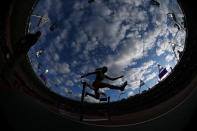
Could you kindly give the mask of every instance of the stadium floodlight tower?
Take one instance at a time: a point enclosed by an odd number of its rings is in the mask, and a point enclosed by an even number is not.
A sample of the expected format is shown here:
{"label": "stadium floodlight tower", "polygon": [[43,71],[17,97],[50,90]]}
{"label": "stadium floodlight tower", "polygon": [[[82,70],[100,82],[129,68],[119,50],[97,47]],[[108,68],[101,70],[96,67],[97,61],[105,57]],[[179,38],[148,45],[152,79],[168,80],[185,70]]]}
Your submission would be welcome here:
{"label": "stadium floodlight tower", "polygon": [[37,26],[39,27],[50,20],[48,19],[50,18],[36,14],[32,14],[31,16],[36,16],[34,17],[40,18],[38,23]]}

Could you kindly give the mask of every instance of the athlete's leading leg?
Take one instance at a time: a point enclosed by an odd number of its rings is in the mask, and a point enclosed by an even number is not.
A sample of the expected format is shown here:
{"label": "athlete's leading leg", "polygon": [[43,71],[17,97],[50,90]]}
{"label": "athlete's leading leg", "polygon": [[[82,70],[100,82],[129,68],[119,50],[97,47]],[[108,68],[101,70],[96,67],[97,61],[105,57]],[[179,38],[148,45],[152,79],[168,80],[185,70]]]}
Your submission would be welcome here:
{"label": "athlete's leading leg", "polygon": [[101,83],[97,83],[96,86],[95,84],[96,88],[107,88],[119,90],[123,91],[127,84],[127,82],[126,82],[121,86],[117,86],[106,83],[100,82]]}

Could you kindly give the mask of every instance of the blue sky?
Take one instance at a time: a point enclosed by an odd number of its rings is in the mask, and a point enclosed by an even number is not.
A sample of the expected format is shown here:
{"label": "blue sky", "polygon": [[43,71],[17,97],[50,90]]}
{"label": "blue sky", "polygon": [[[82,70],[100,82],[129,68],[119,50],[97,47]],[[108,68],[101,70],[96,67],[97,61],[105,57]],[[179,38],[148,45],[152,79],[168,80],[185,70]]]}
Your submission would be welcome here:
{"label": "blue sky", "polygon": [[[112,101],[114,101],[134,95],[139,92],[140,78],[146,83],[140,90],[146,90],[158,83],[158,70],[157,65],[158,63],[170,72],[170,67],[174,67],[177,62],[169,42],[176,43],[184,48],[185,34],[185,29],[179,30],[173,26],[175,22],[165,14],[173,12],[176,13],[177,20],[181,23],[183,15],[176,0],[158,0],[160,3],[160,7],[158,7],[151,5],[149,0],[97,0],[90,4],[85,0],[74,0],[70,1],[58,0],[40,0],[33,13],[43,16],[48,17],[49,21],[37,28],[38,18],[32,15],[31,20],[31,27],[30,32],[35,32],[39,30],[43,33],[37,44],[30,49],[29,53],[29,57],[32,62],[33,69],[38,75],[47,69],[50,71],[46,74],[47,80],[47,86],[53,91],[63,96],[76,100],[80,100],[81,90],[80,76],[85,73],[92,72],[98,67],[107,66],[108,70],[107,75],[114,77],[124,75],[124,77],[116,81],[105,81],[115,85],[120,85],[124,83],[124,81],[128,81],[128,84],[123,94],[122,94],[119,99],[120,91],[116,90],[102,89],[102,91],[111,96]],[[35,56],[35,52],[41,48],[44,48],[44,52],[37,59]],[[59,25],[53,32],[49,30],[50,25],[55,22]],[[89,102],[99,102],[92,97],[86,97],[85,100]],[[91,76],[86,79],[90,83],[94,80],[95,76]],[[39,62],[43,65],[40,69],[36,68]],[[176,47],[176,50],[184,50],[180,47]],[[58,86],[54,86],[55,82]]]}

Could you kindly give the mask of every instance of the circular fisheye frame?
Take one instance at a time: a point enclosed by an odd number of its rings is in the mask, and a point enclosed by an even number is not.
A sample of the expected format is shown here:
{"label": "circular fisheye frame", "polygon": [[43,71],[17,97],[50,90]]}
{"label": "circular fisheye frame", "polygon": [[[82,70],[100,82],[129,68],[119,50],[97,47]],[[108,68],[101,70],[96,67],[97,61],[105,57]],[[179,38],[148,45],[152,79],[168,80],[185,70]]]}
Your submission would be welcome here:
{"label": "circular fisheye frame", "polygon": [[[153,99],[151,95],[160,96],[157,86],[163,89],[162,83],[171,75],[182,58],[185,47],[186,34],[185,17],[177,1],[175,0],[122,0],[77,0],[67,1],[61,0],[57,1],[45,0],[39,0],[35,5],[30,16],[26,34],[35,34],[40,31],[39,39],[30,49],[28,53],[29,60],[34,71],[37,76],[54,98],[61,98],[61,102],[55,105],[58,110],[57,112],[63,116],[69,117],[73,120],[84,122],[89,124],[104,125],[113,125],[113,121],[120,121],[119,126],[129,122],[124,121],[122,117],[135,117],[136,114],[127,115],[127,113],[141,111],[152,105],[146,105],[144,99],[151,101]],[[131,104],[126,107],[128,100]],[[154,100],[157,105],[159,101]],[[154,90],[158,95],[154,94]]]}

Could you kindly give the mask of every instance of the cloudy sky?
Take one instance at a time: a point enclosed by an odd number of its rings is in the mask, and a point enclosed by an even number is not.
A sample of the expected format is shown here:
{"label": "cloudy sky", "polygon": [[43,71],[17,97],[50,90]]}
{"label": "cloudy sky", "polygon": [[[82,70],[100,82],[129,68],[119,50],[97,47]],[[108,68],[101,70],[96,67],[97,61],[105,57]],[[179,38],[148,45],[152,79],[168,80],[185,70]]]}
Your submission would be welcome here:
{"label": "cloudy sky", "polygon": [[[30,32],[33,33],[39,30],[43,33],[36,45],[31,48],[29,52],[29,56],[34,70],[38,76],[47,69],[50,71],[46,74],[47,82],[47,87],[53,91],[63,96],[76,100],[80,100],[82,86],[80,81],[80,76],[88,72],[92,72],[97,68],[104,66],[108,67],[107,75],[114,77],[124,75],[124,77],[116,81],[104,80],[107,82],[116,85],[122,85],[125,81],[129,81],[125,89],[124,94],[120,94],[120,90],[115,90],[103,89],[102,91],[111,96],[112,101],[120,100],[139,93],[139,89],[140,79],[144,81],[145,85],[141,87],[141,91],[146,90],[158,83],[158,71],[157,64],[167,68],[169,74],[171,72],[170,67],[174,67],[178,60],[175,55],[169,42],[178,44],[176,45],[175,52],[177,56],[177,50],[182,51],[184,47],[185,35],[186,34],[184,29],[179,30],[174,26],[175,22],[166,14],[174,12],[178,23],[181,23],[183,15],[176,0],[158,0],[160,3],[160,7],[151,4],[149,0],[97,0],[90,4],[85,0],[74,0],[70,1],[58,0],[40,0],[33,13],[42,16],[49,18],[47,22],[42,24],[39,28],[37,25],[40,18],[33,16],[31,18],[31,27]],[[35,56],[35,52],[41,48],[44,48],[44,52],[37,58]],[[56,22],[58,26],[54,31],[50,31],[49,26]],[[86,97],[85,100],[89,102],[99,102],[92,97]],[[90,83],[94,81],[95,76],[89,76],[86,80]],[[42,65],[40,69],[38,69],[38,62]],[[87,89],[87,91],[92,92],[91,90]]]}

